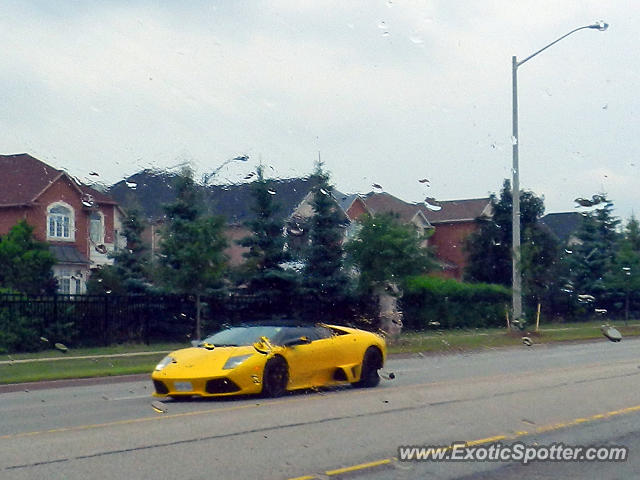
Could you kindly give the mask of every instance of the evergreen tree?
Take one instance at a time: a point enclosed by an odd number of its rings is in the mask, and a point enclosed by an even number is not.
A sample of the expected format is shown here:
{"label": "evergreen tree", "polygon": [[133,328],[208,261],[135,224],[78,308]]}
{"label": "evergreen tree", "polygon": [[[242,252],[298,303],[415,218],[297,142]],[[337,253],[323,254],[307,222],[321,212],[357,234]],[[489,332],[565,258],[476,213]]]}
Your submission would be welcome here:
{"label": "evergreen tree", "polygon": [[250,292],[258,297],[262,301],[269,303],[290,299],[296,288],[296,276],[294,272],[283,269],[282,264],[289,259],[284,247],[283,224],[278,218],[277,214],[280,208],[276,202],[272,184],[264,178],[264,170],[261,164],[257,169],[257,178],[251,186],[253,201],[252,209],[255,215],[253,220],[246,222],[246,226],[251,230],[251,234],[238,242],[250,250],[243,255],[247,260],[242,269]]}
{"label": "evergreen tree", "polygon": [[320,316],[328,314],[335,308],[344,308],[350,296],[350,290],[349,279],[343,266],[344,256],[343,241],[347,220],[333,196],[333,187],[330,183],[329,176],[323,169],[323,164],[319,161],[313,175],[318,182],[312,190],[313,199],[311,203],[314,211],[310,221],[310,244],[307,251],[303,273],[303,284],[304,292],[315,297],[317,304],[317,312]]}
{"label": "evergreen tree", "polygon": [[[505,180],[498,199],[494,193],[490,197],[493,212],[492,216],[477,219],[479,226],[478,231],[470,235],[465,243],[465,247],[468,255],[468,262],[465,272],[465,280],[473,282],[495,283],[511,287],[512,279],[512,202],[511,184],[509,180]],[[534,230],[538,220],[544,214],[544,204],[542,199],[535,196],[532,192],[520,191],[521,231],[523,233],[529,231],[531,236],[540,234]],[[521,240],[521,248],[526,244],[526,239]]]}
{"label": "evergreen tree", "polygon": [[145,223],[138,208],[128,208],[125,213],[123,221],[123,234],[127,242],[124,248],[117,250],[109,256],[114,260],[113,265],[106,265],[92,274],[88,284],[88,293],[101,293],[109,291],[117,295],[125,295],[146,294],[150,292],[151,288],[150,278],[151,274],[151,259],[148,246],[142,239],[142,234],[145,228]]}
{"label": "evergreen tree", "polygon": [[56,292],[57,284],[52,272],[52,268],[55,264],[56,260],[49,250],[48,244],[35,239],[33,235],[33,227],[23,220],[14,225],[6,235],[0,237],[0,288],[10,289],[27,295],[50,294]]}
{"label": "evergreen tree", "polygon": [[605,277],[605,285],[613,307],[617,311],[623,311],[625,320],[627,323],[631,312],[640,310],[640,239],[638,222],[633,215],[626,227],[623,239],[612,263],[610,270]]}
{"label": "evergreen tree", "polygon": [[174,293],[194,295],[196,302],[196,336],[201,339],[201,300],[202,296],[219,286],[226,266],[226,256],[223,252],[227,245],[224,233],[225,222],[222,217],[203,217],[203,205],[191,171],[187,169],[176,180],[176,198],[174,202],[165,206],[166,224],[162,232],[161,251],[159,262],[160,275],[165,288]]}
{"label": "evergreen tree", "polygon": [[566,257],[570,278],[578,300],[583,303],[594,303],[601,307],[611,307],[611,300],[608,296],[604,277],[610,272],[615,261],[620,235],[616,230],[620,222],[613,214],[613,203],[603,194],[603,201],[597,209],[587,212],[583,212],[582,222],[576,235],[580,242],[572,247],[572,253]]}

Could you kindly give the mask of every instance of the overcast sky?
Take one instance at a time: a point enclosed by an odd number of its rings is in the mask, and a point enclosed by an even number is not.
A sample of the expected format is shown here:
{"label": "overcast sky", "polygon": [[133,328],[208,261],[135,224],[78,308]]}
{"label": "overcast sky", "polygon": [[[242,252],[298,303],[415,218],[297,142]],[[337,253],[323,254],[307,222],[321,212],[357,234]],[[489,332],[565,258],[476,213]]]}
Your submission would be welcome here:
{"label": "overcast sky", "polygon": [[587,1],[583,0],[301,1],[52,1],[3,0],[0,12],[0,153],[28,153],[85,180],[94,170],[106,184],[113,183],[146,167],[165,168],[187,161],[201,172],[211,171],[233,156],[249,155],[249,163],[233,162],[219,172],[219,180],[238,181],[262,160],[272,177],[309,175],[319,152],[337,187],[343,192],[369,192],[374,183],[407,201],[422,201],[427,195],[442,200],[480,197],[499,190],[504,178],[511,177],[511,57],[524,58],[574,28],[603,20],[610,24],[608,31],[580,30],[519,68],[521,186],[545,197],[547,212],[574,211],[574,199],[605,191],[615,203],[616,214],[624,218],[640,210],[639,106],[640,100],[640,2],[633,0]]}

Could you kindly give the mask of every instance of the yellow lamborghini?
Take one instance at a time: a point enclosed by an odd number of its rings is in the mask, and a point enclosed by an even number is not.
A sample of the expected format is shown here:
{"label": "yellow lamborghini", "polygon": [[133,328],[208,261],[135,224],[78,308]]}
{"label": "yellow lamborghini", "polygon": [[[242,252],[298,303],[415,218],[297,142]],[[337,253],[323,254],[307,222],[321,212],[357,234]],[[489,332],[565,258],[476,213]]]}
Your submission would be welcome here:
{"label": "yellow lamborghini", "polygon": [[230,327],[206,338],[195,346],[172,352],[159,362],[152,375],[155,390],[154,396],[161,397],[200,396],[220,396],[261,393],[266,396],[275,397],[292,390],[323,386],[350,384],[360,387],[375,387],[380,379],[378,371],[383,365],[386,358],[386,344],[382,337],[373,333],[353,328],[322,324],[311,325],[291,322],[272,321]]}

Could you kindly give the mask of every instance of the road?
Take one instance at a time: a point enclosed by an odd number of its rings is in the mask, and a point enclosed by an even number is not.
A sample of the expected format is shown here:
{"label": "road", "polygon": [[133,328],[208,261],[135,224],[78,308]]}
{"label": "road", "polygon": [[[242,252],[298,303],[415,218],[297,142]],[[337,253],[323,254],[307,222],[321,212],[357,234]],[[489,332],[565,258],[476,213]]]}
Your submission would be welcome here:
{"label": "road", "polygon": [[[388,362],[385,372],[394,371],[396,379],[383,381],[378,388],[359,390],[349,388],[289,395],[278,399],[251,398],[165,402],[166,413],[156,413],[151,407],[151,383],[146,381],[0,393],[0,479],[66,479],[141,478],[228,479],[353,478],[381,479],[398,478],[634,478],[640,476],[640,377],[639,340],[625,339],[622,343],[600,342],[489,350],[471,354],[394,357]],[[624,463],[540,462],[531,464],[487,462],[398,462],[398,446],[447,446],[460,440],[476,446],[520,442],[529,445],[562,442],[567,445],[627,445],[630,459]]]}

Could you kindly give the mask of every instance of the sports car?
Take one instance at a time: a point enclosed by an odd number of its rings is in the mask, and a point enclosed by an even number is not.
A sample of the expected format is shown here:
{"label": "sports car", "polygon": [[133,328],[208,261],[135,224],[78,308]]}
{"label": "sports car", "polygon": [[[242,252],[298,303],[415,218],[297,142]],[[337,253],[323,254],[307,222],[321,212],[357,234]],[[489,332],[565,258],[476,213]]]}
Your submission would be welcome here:
{"label": "sports car", "polygon": [[380,379],[378,371],[383,365],[386,358],[386,343],[382,337],[374,333],[348,327],[324,324],[302,324],[290,322],[271,321],[241,325],[224,329],[204,339],[193,347],[174,351],[159,362],[152,374],[156,397],[208,396],[225,396],[243,394],[262,394],[266,396],[275,397],[291,390],[346,384],[362,387],[375,387]]}

